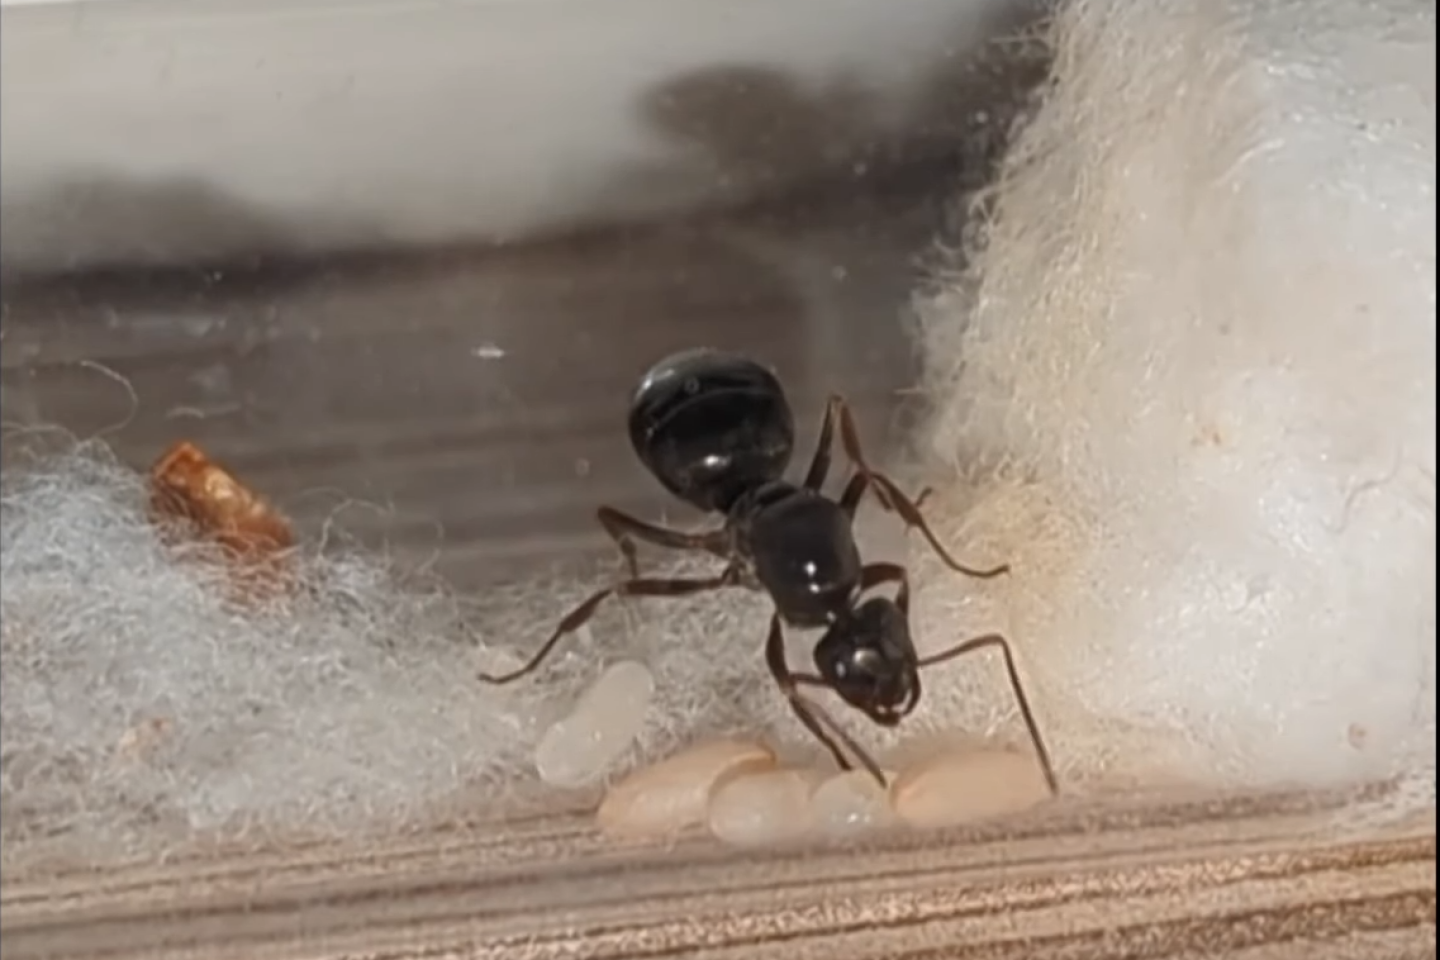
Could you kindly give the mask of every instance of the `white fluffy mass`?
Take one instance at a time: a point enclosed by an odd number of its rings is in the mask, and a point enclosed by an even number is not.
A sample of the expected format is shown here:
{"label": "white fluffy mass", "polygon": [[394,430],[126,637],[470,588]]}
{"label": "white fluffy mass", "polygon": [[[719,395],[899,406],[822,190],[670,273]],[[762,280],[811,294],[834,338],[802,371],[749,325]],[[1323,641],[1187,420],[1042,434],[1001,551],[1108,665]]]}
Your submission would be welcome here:
{"label": "white fluffy mass", "polygon": [[0,794],[7,856],[26,841],[65,836],[114,854],[156,844],[155,834],[250,828],[285,818],[305,826],[328,826],[449,789],[518,761],[510,745],[515,722],[477,695],[455,601],[437,590],[418,587],[402,592],[381,563],[352,555],[306,557],[302,575],[314,590],[262,605],[233,603],[224,564],[199,543],[178,553],[163,544],[147,516],[145,479],[92,442],[25,470],[6,471],[0,503],[0,629]]}
{"label": "white fluffy mass", "polygon": [[[933,504],[948,537],[1015,566],[1008,581],[965,587],[928,562],[921,622],[927,640],[997,626],[1012,636],[1062,769],[1173,777],[1210,784],[1330,784],[1399,774],[1421,785],[1409,795],[1433,803],[1435,734],[1436,6],[1421,0],[1154,0],[1075,0],[1054,23],[1055,70],[1050,94],[1009,154],[969,267],[920,305],[927,395],[936,407],[919,453],[958,479]],[[954,716],[984,723],[1008,707],[987,679]]]}
{"label": "white fluffy mass", "polygon": [[77,856],[89,859],[166,853],[196,839],[253,839],[371,829],[383,831],[440,817],[479,820],[544,804],[570,805],[595,799],[584,791],[543,791],[535,772],[535,749],[549,725],[564,716],[607,665],[634,656],[655,674],[655,693],[636,744],[609,773],[664,756],[692,738],[728,732],[771,733],[804,752],[816,749],[790,719],[759,656],[769,612],[762,598],[744,593],[682,601],[612,602],[533,679],[499,689],[480,684],[477,672],[510,669],[540,645],[561,615],[620,569],[598,571],[594,583],[544,578],[466,598],[344,540],[339,517],[295,556],[294,574],[305,589],[262,602],[237,596],[224,562],[200,542],[177,549],[165,542],[147,514],[148,480],[94,440],[5,471],[0,484],[0,828],[5,863]]}

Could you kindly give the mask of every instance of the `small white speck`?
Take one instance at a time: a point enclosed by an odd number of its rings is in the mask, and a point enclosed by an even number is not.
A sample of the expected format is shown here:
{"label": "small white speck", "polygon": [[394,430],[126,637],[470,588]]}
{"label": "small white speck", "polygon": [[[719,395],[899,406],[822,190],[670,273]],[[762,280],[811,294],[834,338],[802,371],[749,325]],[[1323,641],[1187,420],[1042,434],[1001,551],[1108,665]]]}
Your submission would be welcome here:
{"label": "small white speck", "polygon": [[187,380],[208,398],[227,400],[233,391],[233,381],[230,369],[222,363],[215,363],[191,372]]}
{"label": "small white speck", "polygon": [[575,461],[574,468],[577,477],[583,478],[588,476],[591,470],[591,462],[583,458]]}
{"label": "small white speck", "polygon": [[842,265],[834,265],[831,270],[832,279],[837,282],[842,282],[848,278],[848,269]]}
{"label": "small white speck", "polygon": [[506,352],[503,348],[496,344],[487,342],[472,349],[471,354],[479,359],[486,360],[497,360],[506,357]]}
{"label": "small white speck", "polygon": [[222,318],[206,315],[192,315],[179,318],[179,323],[183,330],[193,337],[202,338],[222,327],[224,323]]}

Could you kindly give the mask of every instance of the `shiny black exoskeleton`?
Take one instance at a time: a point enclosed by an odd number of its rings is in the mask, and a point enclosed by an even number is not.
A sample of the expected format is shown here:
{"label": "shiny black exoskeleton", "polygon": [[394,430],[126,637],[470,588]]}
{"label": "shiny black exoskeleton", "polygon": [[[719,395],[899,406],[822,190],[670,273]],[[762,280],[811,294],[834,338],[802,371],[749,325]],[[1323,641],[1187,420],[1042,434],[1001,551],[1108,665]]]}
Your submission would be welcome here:
{"label": "shiny black exoskeleton", "polygon": [[[1018,678],[1007,642],[998,633],[975,638],[929,658],[919,658],[909,629],[909,583],[904,567],[888,563],[864,564],[853,535],[854,515],[865,493],[873,491],[880,505],[923,534],[948,567],[970,576],[989,578],[1009,569],[973,570],[953,560],[931,532],[916,503],[865,462],[852,415],[842,398],[830,397],[816,452],[801,483],[784,480],[795,446],[795,420],[782,386],[773,373],[745,357],[709,350],[693,350],[667,357],[646,373],[631,399],[628,428],[637,457],[669,492],[703,511],[723,517],[723,525],[702,533],[687,533],[653,525],[604,506],[597,517],[625,557],[629,578],[592,596],[570,614],[526,665],[506,675],[482,675],[487,682],[508,683],[535,670],[561,638],[584,625],[608,596],[684,596],[732,586],[746,586],[766,592],[775,607],[765,651],[769,669],[799,719],[847,770],[852,765],[841,745],[884,784],[878,765],[801,688],[827,688],[880,725],[893,726],[914,710],[921,696],[920,669],[984,647],[1000,648],[1021,711],[1052,791],[1057,789],[1051,764]],[[717,577],[657,580],[639,577],[636,544],[641,541],[671,549],[710,553],[727,563]],[[785,661],[783,625],[824,630],[813,652],[815,673],[793,672]],[[824,495],[836,431],[855,472],[837,500]],[[884,584],[896,584],[896,597],[866,595]]]}

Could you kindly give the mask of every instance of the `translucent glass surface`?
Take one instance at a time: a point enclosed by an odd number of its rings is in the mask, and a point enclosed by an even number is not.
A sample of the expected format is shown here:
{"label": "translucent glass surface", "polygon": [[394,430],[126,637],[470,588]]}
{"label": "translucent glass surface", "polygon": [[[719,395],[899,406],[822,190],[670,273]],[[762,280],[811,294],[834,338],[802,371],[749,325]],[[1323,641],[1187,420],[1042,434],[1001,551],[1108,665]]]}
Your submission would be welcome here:
{"label": "translucent glass surface", "polygon": [[649,514],[674,508],[638,466],[623,428],[629,394],[643,368],[671,350],[703,344],[738,349],[777,366],[790,386],[808,441],[828,389],[850,395],[876,438],[887,429],[911,360],[900,318],[938,184],[932,172],[906,172],[896,194],[866,202],[832,193],[816,214],[782,207],[783,233],[745,218],[639,227],[528,248],[386,254],[294,264],[234,264],[9,283],[5,289],[4,408],[11,424],[59,424],[83,436],[100,431],[123,457],[144,468],[177,439],[190,439],[276,501],[311,533],[347,499],[373,506],[347,510],[343,525],[416,562],[439,549],[444,572],[467,585],[524,572],[524,565],[567,558],[601,542],[592,514],[600,502]]}

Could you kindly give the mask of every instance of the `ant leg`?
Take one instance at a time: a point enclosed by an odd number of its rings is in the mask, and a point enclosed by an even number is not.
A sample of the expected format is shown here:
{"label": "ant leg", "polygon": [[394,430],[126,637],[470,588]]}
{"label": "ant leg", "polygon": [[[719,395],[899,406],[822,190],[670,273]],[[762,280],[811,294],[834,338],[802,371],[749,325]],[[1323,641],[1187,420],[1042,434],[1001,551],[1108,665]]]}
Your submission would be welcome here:
{"label": "ant leg", "polygon": [[784,638],[780,617],[773,614],[765,649],[766,661],[772,676],[797,716],[806,727],[831,753],[838,766],[847,771],[853,767],[844,754],[822,727],[814,714],[813,706],[798,693],[795,682],[786,662],[784,646]]}
{"label": "ant leg", "polygon": [[[923,668],[954,659],[968,653],[988,647],[997,647],[1002,651],[1010,684],[1026,727],[1034,745],[1047,786],[1052,795],[1059,795],[1058,782],[1049,753],[1034,717],[1020,681],[1008,641],[1001,634],[987,634],[961,643],[945,651],[920,660],[918,666]],[[906,606],[897,599],[897,605]]]}
{"label": "ant leg", "polygon": [[[838,501],[841,508],[853,523],[859,503],[867,492],[872,490],[873,476],[863,472],[857,472],[851,478]],[[933,488],[925,487],[914,502],[917,509],[933,492]],[[877,492],[877,499],[882,500],[882,504],[888,511],[893,509]]]}
{"label": "ant leg", "polygon": [[[1037,754],[1048,788],[1052,795],[1058,795],[1059,788],[1052,761],[1022,686],[1008,641],[1001,634],[988,634],[964,642],[937,654],[917,660],[917,669],[921,669],[951,660],[970,652],[992,646],[999,647],[1003,655],[1010,684],[1024,722]],[[897,564],[875,563],[866,566],[862,571],[861,590],[867,590],[887,582],[896,582],[898,586],[895,603],[908,624],[910,613],[910,586],[906,570]]]}
{"label": "ant leg", "polygon": [[860,592],[864,592],[886,583],[898,583],[898,590],[895,602],[908,621],[910,596],[908,574],[905,568],[899,564],[884,562],[878,562],[865,565],[861,572]]}
{"label": "ant leg", "polygon": [[833,397],[826,408],[812,461],[802,485],[804,489],[818,492],[827,479],[833,456],[835,421],[835,402]]}
{"label": "ant leg", "polygon": [[630,579],[596,592],[565,616],[548,639],[526,664],[509,673],[497,675],[481,673],[478,678],[487,684],[504,685],[524,677],[538,668],[563,638],[579,629],[591,620],[602,603],[611,596],[678,597],[694,595],[735,585],[738,581],[734,570],[728,568],[717,577],[698,579]]}
{"label": "ant leg", "polygon": [[597,520],[619,549],[625,561],[627,573],[632,579],[638,577],[638,555],[636,540],[663,548],[682,551],[705,552],[725,560],[728,555],[723,531],[699,533],[686,533],[651,524],[607,506],[601,506],[597,512]]}
{"label": "ant leg", "polygon": [[883,773],[873,759],[818,705],[802,695],[797,688],[802,685],[829,687],[821,678],[804,674],[792,674],[786,662],[782,625],[778,614],[772,616],[770,631],[766,645],[766,661],[772,675],[794,713],[811,734],[823,744],[842,770],[850,770],[854,767],[836,741],[845,746],[860,762],[882,787],[887,785]]}
{"label": "ant leg", "polygon": [[[831,395],[828,399],[815,455],[804,485],[808,489],[818,491],[826,477],[833,457],[834,433],[837,421],[842,424],[842,432],[846,422],[851,419],[846,401],[840,395]],[[861,483],[853,476],[841,499],[843,504],[848,504],[848,512],[853,519],[854,511],[873,479],[873,472],[865,462],[854,455],[846,444],[847,454],[857,467],[860,475],[865,477],[865,482]],[[887,511],[894,511],[883,489],[875,489],[875,494]]]}
{"label": "ant leg", "polygon": [[[875,486],[877,498],[886,509],[898,514],[908,527],[919,530],[937,555],[952,570],[977,579],[988,579],[1010,572],[1008,564],[985,570],[968,567],[955,560],[938,540],[921,513],[917,504],[909,498],[884,474],[872,469],[865,460],[853,416],[843,399],[837,396],[830,399],[838,420],[842,446],[860,473],[866,475]],[[922,501],[928,497],[928,490],[920,496]]]}
{"label": "ant leg", "polygon": [[849,519],[853,522],[860,502],[866,492],[870,489],[871,481],[869,476],[864,473],[856,473],[851,478],[844,489],[839,501],[839,506]]}

